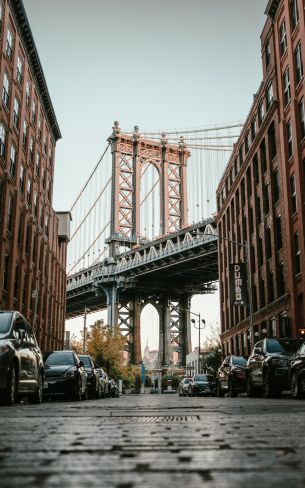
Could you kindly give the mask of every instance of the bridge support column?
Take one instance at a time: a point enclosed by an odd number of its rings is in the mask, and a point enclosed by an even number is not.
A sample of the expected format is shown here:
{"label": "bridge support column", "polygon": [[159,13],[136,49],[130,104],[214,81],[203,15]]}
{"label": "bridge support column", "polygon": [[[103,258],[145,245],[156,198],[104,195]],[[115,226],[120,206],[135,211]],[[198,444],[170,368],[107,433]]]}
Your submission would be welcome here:
{"label": "bridge support column", "polygon": [[181,298],[180,303],[181,330],[181,340],[182,344],[181,355],[181,365],[186,365],[186,356],[192,351],[191,338],[191,332],[190,309],[190,298],[191,297],[188,296]]}
{"label": "bridge support column", "polygon": [[160,319],[159,324],[160,322],[159,341],[159,351],[158,362],[159,366],[168,366],[172,363],[171,352],[170,327],[170,305],[168,297],[163,297],[161,303]]}
{"label": "bridge support column", "polygon": [[115,328],[118,324],[118,302],[119,304],[118,295],[119,295],[117,285],[115,284],[111,284],[109,285],[105,285],[101,287],[105,293],[107,298],[107,324],[108,326],[112,331],[113,334]]}
{"label": "bridge support column", "polygon": [[134,301],[133,312],[133,354],[132,363],[135,364],[142,364],[141,341],[140,325],[141,311],[141,300],[139,299],[135,299]]}

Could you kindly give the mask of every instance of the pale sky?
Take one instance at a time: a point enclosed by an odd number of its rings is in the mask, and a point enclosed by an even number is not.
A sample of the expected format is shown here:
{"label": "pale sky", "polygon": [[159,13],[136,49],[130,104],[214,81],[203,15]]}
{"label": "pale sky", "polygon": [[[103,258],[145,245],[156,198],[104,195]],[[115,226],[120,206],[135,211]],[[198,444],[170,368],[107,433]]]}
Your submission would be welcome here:
{"label": "pale sky", "polygon": [[[268,0],[118,0],[114,1],[100,0],[24,0],[25,5],[63,138],[57,143],[54,192],[54,205],[56,210],[69,210],[74,199],[103,150],[114,120],[119,120],[121,127],[130,130],[137,124],[142,130],[204,126],[245,119],[262,78],[260,36],[265,20],[264,11]],[[217,295],[206,297],[194,297],[191,309],[196,313],[200,312],[208,324],[219,319],[219,303]],[[143,341],[147,335],[151,347],[155,347],[155,335],[143,330]],[[68,326],[75,331],[81,326],[81,319]],[[193,331],[193,342],[197,346],[197,332]],[[147,322],[156,320],[152,316]]]}

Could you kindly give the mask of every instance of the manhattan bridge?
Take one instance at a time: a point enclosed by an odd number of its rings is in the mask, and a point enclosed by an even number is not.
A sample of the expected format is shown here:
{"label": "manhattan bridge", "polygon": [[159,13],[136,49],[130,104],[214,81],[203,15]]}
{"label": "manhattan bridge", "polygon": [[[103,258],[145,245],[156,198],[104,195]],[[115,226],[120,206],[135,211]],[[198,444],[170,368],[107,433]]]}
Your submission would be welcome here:
{"label": "manhattan bridge", "polygon": [[215,293],[218,276],[217,239],[216,225],[213,216],[215,212],[215,192],[235,142],[239,136],[242,124],[235,123],[203,128],[161,131],[141,132],[137,126],[130,132],[121,130],[115,121],[112,134],[108,139],[106,148],[71,207],[72,223],[71,239],[68,247],[67,318],[81,316],[86,306],[92,311],[107,309],[108,314],[107,323],[113,329],[117,324],[125,337],[130,363],[141,364],[140,315],[147,303],[153,305],[159,316],[159,365],[171,365],[173,350],[178,353],[180,364],[185,364],[185,357],[191,350],[190,302],[193,295]]}

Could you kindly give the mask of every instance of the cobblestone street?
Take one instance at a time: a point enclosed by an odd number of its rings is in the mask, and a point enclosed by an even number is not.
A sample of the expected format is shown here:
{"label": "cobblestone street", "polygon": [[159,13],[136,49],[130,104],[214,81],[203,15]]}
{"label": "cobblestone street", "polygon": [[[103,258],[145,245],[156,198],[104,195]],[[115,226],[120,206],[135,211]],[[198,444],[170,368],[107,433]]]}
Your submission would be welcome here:
{"label": "cobblestone street", "polygon": [[305,487],[304,450],[305,445],[304,424],[305,402],[288,399],[271,400],[240,398],[180,398],[176,395],[143,395],[139,396],[124,396],[118,399],[89,401],[80,403],[50,402],[38,406],[21,404],[10,408],[1,407],[1,432],[0,451],[1,487],[109,487],[131,488],[136,487],[198,486],[219,487]]}

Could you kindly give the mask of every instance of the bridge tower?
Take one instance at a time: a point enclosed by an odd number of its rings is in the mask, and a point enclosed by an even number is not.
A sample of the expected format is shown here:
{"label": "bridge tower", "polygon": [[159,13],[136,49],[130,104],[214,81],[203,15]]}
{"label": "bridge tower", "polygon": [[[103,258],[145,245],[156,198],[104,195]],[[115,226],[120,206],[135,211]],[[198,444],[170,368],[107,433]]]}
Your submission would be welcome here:
{"label": "bridge tower", "polygon": [[[144,166],[151,164],[157,169],[160,183],[160,196],[159,200],[160,212],[160,237],[182,229],[187,226],[187,186],[186,171],[187,163],[190,153],[186,148],[182,137],[179,145],[168,144],[165,134],[162,134],[160,142],[143,139],[136,125],[132,136],[121,133],[118,122],[115,121],[112,134],[108,140],[111,146],[112,158],[112,182],[110,235],[106,242],[109,246],[109,257],[106,264],[112,267],[116,262],[116,257],[122,252],[122,248],[134,248],[142,243],[140,232],[140,201],[141,177]],[[129,348],[130,361],[135,364],[141,363],[140,318],[142,308],[149,302],[153,304],[157,310],[160,318],[159,359],[160,365],[170,365],[172,350],[179,350],[182,364],[191,347],[190,332],[190,304],[189,295],[173,302],[170,293],[161,296],[145,298],[140,294],[123,299],[127,295],[121,291],[126,289],[127,284],[113,281],[101,286],[107,297],[108,313],[108,323],[112,329],[118,324],[126,336]]]}

